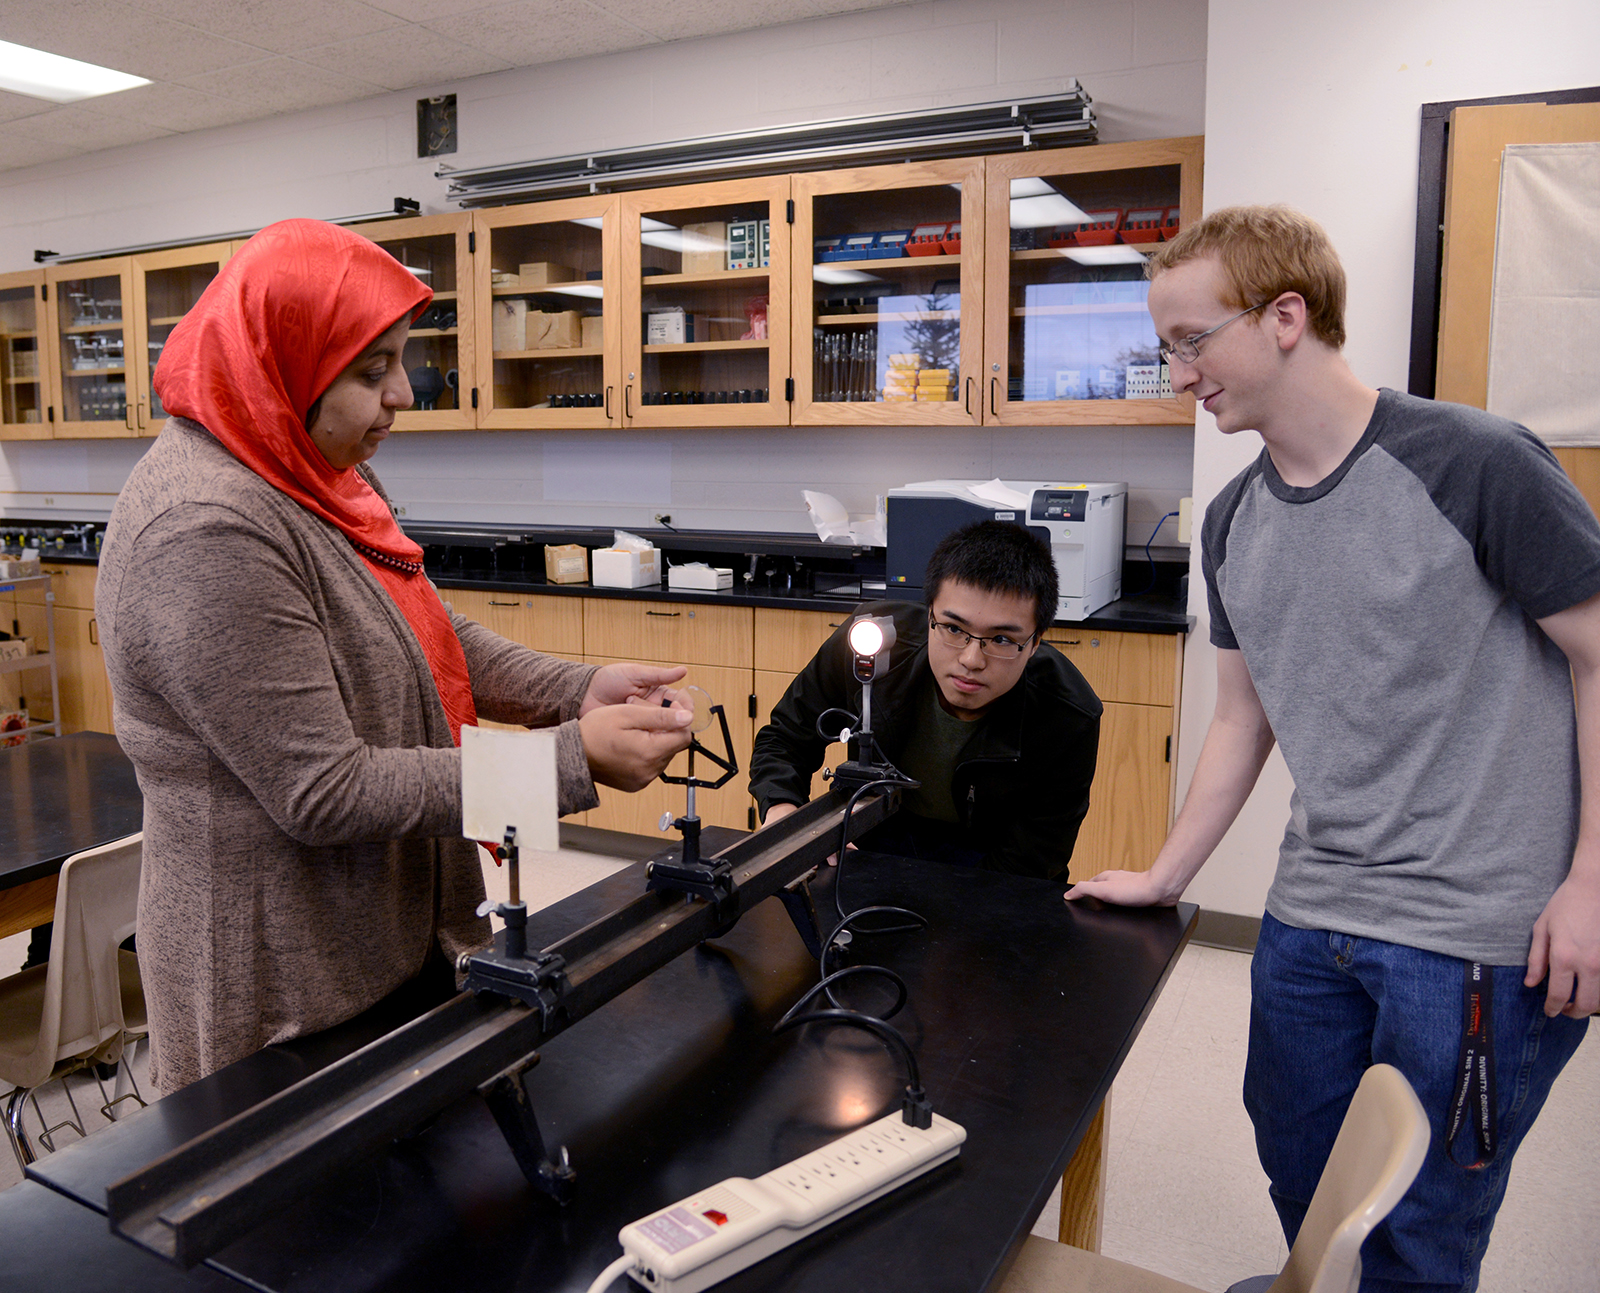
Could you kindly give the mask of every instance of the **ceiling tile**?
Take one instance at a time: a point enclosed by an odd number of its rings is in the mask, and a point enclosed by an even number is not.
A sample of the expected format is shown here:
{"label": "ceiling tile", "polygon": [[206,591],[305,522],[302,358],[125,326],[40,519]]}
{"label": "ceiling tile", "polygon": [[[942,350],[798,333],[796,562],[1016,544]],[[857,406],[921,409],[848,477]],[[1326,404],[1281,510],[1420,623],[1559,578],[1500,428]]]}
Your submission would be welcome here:
{"label": "ceiling tile", "polygon": [[104,115],[81,104],[62,105],[52,112],[10,123],[6,132],[49,143],[71,146],[77,151],[92,151],[143,141],[173,133],[161,127]]}
{"label": "ceiling tile", "polygon": [[57,105],[45,100],[0,90],[0,123],[37,115],[53,110]]}
{"label": "ceiling tile", "polygon": [[303,51],[296,56],[299,60],[390,89],[401,89],[469,77],[510,68],[513,64],[495,55],[459,43],[434,31],[415,26],[404,27]]}
{"label": "ceiling tile", "polygon": [[156,82],[89,102],[93,110],[101,114],[161,127],[179,133],[241,122],[261,116],[260,109],[230,97],[205,93],[188,86],[165,82]]}
{"label": "ceiling tile", "polygon": [[352,101],[384,92],[382,88],[283,55],[242,67],[183,78],[183,84],[209,94],[229,97],[262,110],[253,116],[265,116]]}
{"label": "ceiling tile", "polygon": [[42,164],[79,154],[85,150],[70,145],[23,137],[9,131],[0,133],[0,171]]}
{"label": "ceiling tile", "polygon": [[635,48],[656,42],[650,34],[581,0],[520,0],[447,19],[425,22],[423,27],[510,61],[513,66],[532,66],[566,59]]}
{"label": "ceiling tile", "polygon": [[665,41],[720,34],[752,28],[782,25],[817,16],[811,0],[744,0],[736,6],[730,6],[723,0],[677,0],[669,6],[650,0],[595,0],[607,12]]}
{"label": "ceiling tile", "polygon": [[7,0],[0,12],[0,38],[68,57],[90,61],[154,80],[175,80],[260,58],[260,50],[112,0],[59,0],[52,4]]}
{"label": "ceiling tile", "polygon": [[276,53],[290,53],[400,26],[404,20],[360,0],[136,0],[141,8],[207,32]]}

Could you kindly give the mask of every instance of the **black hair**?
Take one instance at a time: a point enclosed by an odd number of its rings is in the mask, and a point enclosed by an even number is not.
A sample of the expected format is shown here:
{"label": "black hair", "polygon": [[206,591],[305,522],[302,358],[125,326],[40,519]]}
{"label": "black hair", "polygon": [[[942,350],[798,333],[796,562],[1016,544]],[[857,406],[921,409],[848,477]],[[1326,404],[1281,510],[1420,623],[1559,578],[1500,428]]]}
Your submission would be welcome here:
{"label": "black hair", "polygon": [[934,550],[923,577],[924,601],[931,608],[945,580],[955,580],[983,591],[1020,595],[1034,601],[1036,633],[1042,633],[1056,618],[1058,602],[1058,579],[1049,545],[1022,525],[985,519],[959,529],[946,536]]}

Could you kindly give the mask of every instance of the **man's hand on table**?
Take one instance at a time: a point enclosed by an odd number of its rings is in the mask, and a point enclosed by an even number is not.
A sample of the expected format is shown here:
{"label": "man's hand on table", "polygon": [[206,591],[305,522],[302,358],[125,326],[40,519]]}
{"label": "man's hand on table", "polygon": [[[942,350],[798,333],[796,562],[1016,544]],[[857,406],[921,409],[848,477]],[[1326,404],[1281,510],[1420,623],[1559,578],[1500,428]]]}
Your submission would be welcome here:
{"label": "man's hand on table", "polygon": [[1106,902],[1124,906],[1175,905],[1179,896],[1168,894],[1151,871],[1108,870],[1074,885],[1063,895],[1067,902],[1086,897],[1094,897]]}

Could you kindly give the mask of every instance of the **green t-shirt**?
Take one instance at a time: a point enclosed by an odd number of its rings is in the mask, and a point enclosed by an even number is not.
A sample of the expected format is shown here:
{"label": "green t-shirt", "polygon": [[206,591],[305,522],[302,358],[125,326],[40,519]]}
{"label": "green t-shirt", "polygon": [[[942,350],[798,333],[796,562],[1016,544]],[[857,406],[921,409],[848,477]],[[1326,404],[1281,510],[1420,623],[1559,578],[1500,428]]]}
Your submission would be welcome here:
{"label": "green t-shirt", "polygon": [[920,688],[916,716],[896,764],[909,776],[921,782],[921,788],[904,792],[903,805],[905,811],[928,819],[956,823],[962,820],[951,794],[951,781],[962,750],[984,721],[965,721],[948,713],[939,701],[936,682],[930,674]]}

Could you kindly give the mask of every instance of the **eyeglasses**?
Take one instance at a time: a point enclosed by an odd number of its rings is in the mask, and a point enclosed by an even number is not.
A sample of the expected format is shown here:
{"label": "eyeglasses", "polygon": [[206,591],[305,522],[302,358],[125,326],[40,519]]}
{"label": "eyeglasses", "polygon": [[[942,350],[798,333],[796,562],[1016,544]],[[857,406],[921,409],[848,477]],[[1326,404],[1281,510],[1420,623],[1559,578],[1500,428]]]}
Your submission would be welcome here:
{"label": "eyeglasses", "polygon": [[1170,364],[1174,358],[1186,364],[1193,364],[1198,357],[1200,342],[1247,314],[1260,309],[1270,303],[1264,301],[1243,310],[1205,331],[1187,336],[1170,343],[1162,343],[1159,347],[1159,354],[1162,361]]}
{"label": "eyeglasses", "polygon": [[1009,635],[1000,634],[987,637],[972,634],[953,624],[939,621],[930,617],[930,627],[935,640],[959,652],[965,651],[968,645],[975,642],[985,656],[999,660],[1014,660],[1024,653],[1032,639],[1032,635],[1020,641]]}

